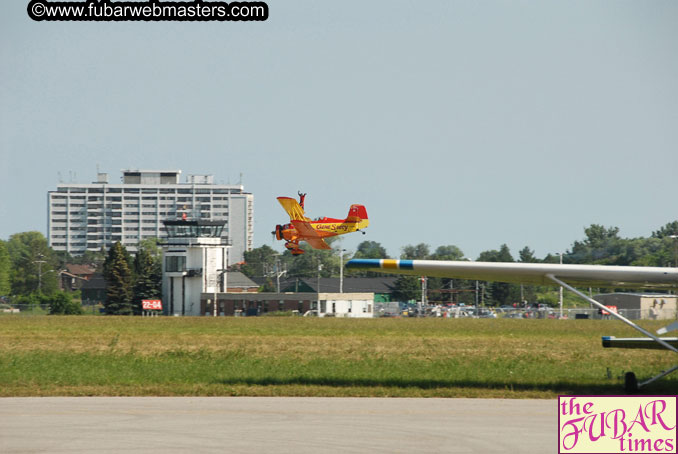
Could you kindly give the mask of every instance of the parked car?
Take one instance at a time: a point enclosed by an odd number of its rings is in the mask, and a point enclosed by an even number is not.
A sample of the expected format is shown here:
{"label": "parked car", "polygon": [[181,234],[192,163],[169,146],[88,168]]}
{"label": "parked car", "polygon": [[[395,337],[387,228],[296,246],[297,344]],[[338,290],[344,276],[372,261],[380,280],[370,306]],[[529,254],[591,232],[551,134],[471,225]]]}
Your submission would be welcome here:
{"label": "parked car", "polygon": [[522,312],[517,311],[513,311],[505,315],[504,318],[522,319],[524,316]]}

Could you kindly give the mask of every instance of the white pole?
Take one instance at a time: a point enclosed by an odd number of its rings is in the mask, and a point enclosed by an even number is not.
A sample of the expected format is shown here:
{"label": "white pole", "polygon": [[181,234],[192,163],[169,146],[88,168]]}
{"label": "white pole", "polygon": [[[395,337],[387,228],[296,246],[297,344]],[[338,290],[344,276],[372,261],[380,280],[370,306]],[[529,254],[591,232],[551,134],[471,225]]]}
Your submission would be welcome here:
{"label": "white pole", "polygon": [[318,265],[317,286],[317,293],[318,291],[317,298],[317,314],[319,318],[320,316],[320,273],[323,267],[323,266],[320,262]]}
{"label": "white pole", "polygon": [[[560,315],[561,320],[563,317],[563,288],[561,285],[559,288],[559,297]],[[561,251],[560,256],[560,263],[562,266],[563,262],[563,254]]]}
{"label": "white pole", "polygon": [[224,273],[224,292],[228,294],[228,274],[227,276],[228,270],[228,259],[229,257],[228,252],[229,248],[227,245],[225,248],[225,256]]}
{"label": "white pole", "polygon": [[217,290],[218,280],[218,270],[216,266],[215,267],[215,271],[214,269],[215,275],[214,290],[213,311],[213,316],[216,317],[217,315],[217,294],[218,288]]}
{"label": "white pole", "polygon": [[424,313],[426,305],[426,301],[427,281],[427,277],[423,276],[421,278],[421,301],[420,305],[418,309],[418,316],[420,316]]}
{"label": "white pole", "polygon": [[340,278],[339,293],[343,293],[343,252],[346,250],[342,248],[341,250],[340,248]]}
{"label": "white pole", "polygon": [[[214,293],[213,306],[213,316],[216,317],[217,315],[217,302],[218,282],[219,270],[217,264],[217,258],[216,256],[217,250],[215,247],[214,251],[215,255],[214,265],[215,263],[214,276],[215,274],[214,281],[214,285],[213,289]],[[205,249],[206,258],[209,249]]]}
{"label": "white pole", "polygon": [[279,260],[276,260],[275,266],[276,282],[276,286],[277,292],[279,295],[280,291],[280,276],[281,276],[279,264],[280,264]]}

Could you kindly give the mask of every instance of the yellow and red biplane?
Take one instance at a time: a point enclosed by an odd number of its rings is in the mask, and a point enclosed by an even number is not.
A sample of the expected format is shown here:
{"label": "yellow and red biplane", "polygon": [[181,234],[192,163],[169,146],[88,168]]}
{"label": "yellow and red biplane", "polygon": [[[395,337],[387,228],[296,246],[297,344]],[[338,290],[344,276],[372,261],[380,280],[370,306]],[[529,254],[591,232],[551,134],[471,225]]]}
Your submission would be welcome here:
{"label": "yellow and red biplane", "polygon": [[274,233],[277,240],[286,240],[285,246],[294,255],[299,255],[305,252],[299,246],[299,241],[305,241],[312,247],[316,249],[332,249],[323,239],[325,238],[360,231],[368,226],[369,222],[366,210],[363,205],[355,204],[351,205],[346,220],[325,217],[314,220],[305,217],[304,208],[305,194],[299,193],[299,202],[289,197],[278,197],[277,199],[290,217],[290,223],[276,226]]}

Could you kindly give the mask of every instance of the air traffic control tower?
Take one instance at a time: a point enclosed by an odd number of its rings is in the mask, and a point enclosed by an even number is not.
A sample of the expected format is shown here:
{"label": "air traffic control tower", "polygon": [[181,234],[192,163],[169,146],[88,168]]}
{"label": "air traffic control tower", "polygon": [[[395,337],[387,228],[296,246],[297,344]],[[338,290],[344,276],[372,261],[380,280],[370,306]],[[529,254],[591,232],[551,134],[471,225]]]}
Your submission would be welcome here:
{"label": "air traffic control tower", "polygon": [[224,273],[228,265],[228,249],[231,243],[222,237],[225,221],[196,220],[178,219],[163,221],[167,238],[163,238],[161,244],[163,252],[162,269],[162,297],[164,314],[177,316],[190,315],[201,315],[200,304],[201,293],[225,292]]}

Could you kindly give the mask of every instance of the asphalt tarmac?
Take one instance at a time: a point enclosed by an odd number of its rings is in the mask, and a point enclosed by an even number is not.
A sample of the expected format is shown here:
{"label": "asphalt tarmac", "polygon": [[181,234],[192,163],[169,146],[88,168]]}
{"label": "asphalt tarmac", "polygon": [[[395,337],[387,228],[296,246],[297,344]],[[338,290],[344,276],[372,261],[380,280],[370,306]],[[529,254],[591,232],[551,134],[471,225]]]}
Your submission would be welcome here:
{"label": "asphalt tarmac", "polygon": [[247,398],[237,397],[191,398],[126,397],[120,398],[81,397],[77,398],[0,398],[0,453],[296,453],[555,453],[557,449],[557,400],[352,398]]}

